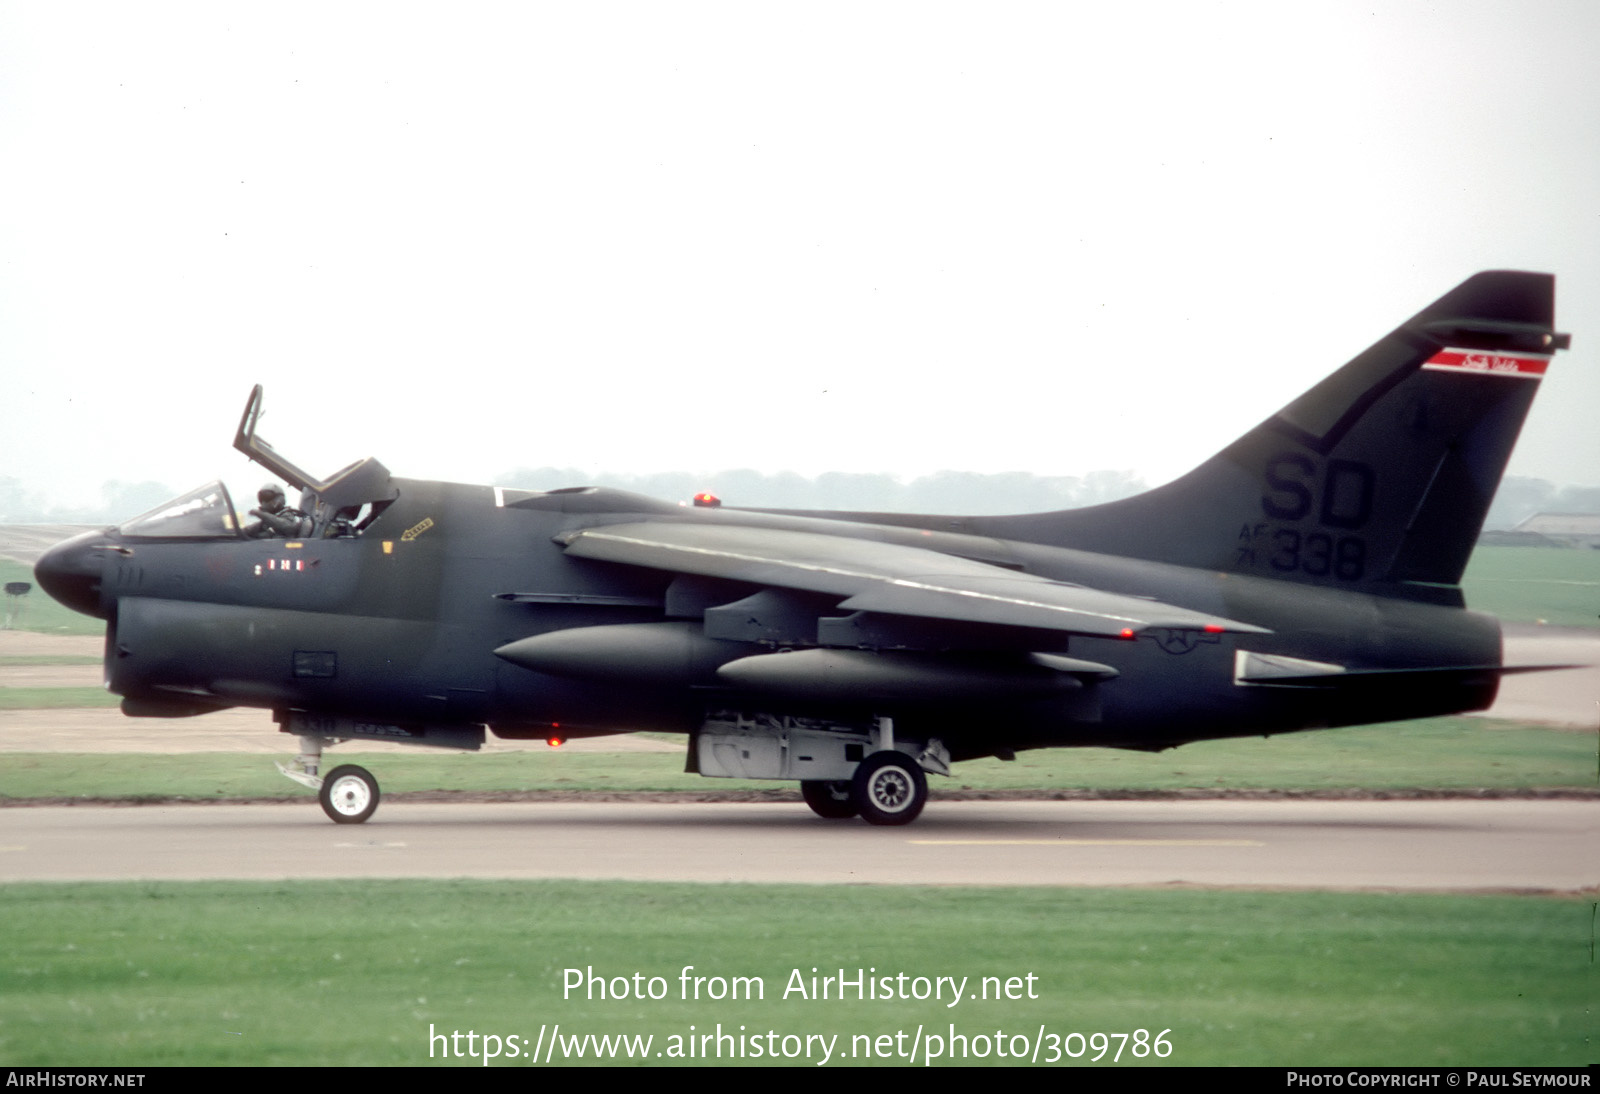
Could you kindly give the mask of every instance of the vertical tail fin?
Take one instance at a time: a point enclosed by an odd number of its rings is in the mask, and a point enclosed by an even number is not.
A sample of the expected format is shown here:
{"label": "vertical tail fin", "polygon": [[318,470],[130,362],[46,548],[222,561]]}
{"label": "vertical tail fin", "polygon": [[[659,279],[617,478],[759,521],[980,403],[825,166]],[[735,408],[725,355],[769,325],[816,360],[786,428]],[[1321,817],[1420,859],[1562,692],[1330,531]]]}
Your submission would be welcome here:
{"label": "vertical tail fin", "polygon": [[1446,294],[1219,454],[1179,480],[1135,498],[1082,510],[999,519],[986,531],[999,535],[1224,571],[1431,601],[1459,604],[1459,581],[1550,356],[1570,342],[1553,328],[1554,278],[1543,274],[1498,271],[1478,274]]}

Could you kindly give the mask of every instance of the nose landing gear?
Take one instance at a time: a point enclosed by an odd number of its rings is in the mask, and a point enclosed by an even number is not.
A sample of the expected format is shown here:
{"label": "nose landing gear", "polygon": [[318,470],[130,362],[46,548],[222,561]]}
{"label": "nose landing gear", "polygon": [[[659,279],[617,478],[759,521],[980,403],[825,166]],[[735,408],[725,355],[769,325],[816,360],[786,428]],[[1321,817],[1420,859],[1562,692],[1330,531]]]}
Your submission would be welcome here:
{"label": "nose landing gear", "polygon": [[342,765],[334,768],[325,777],[319,775],[323,747],[328,741],[323,737],[302,735],[300,739],[301,751],[290,765],[276,764],[278,770],[288,778],[317,792],[322,809],[330,819],[339,824],[357,824],[365,822],[375,813],[380,801],[380,791],[375,777],[360,765]]}
{"label": "nose landing gear", "polygon": [[335,768],[323,779],[318,801],[329,818],[340,824],[359,824],[370,818],[378,807],[380,795],[376,780],[367,770],[357,765],[342,765]]}

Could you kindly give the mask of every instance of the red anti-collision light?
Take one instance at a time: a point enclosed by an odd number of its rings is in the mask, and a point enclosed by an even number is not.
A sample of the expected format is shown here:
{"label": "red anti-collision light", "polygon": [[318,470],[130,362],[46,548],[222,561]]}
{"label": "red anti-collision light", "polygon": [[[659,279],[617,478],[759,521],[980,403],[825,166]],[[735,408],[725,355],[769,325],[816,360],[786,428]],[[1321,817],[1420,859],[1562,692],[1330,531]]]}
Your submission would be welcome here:
{"label": "red anti-collision light", "polygon": [[718,507],[722,504],[720,498],[708,492],[702,492],[693,496],[693,504],[698,507],[707,507],[714,508]]}

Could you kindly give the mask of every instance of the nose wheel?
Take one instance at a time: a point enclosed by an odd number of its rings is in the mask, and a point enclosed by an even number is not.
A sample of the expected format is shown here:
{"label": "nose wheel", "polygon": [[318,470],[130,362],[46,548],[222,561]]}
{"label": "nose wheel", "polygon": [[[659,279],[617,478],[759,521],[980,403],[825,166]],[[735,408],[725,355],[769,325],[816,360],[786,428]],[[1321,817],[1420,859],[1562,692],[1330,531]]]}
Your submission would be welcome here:
{"label": "nose wheel", "polygon": [[319,774],[324,745],[337,744],[339,740],[312,734],[300,736],[301,751],[290,764],[276,763],[278,770],[289,779],[317,792],[322,809],[330,819],[339,824],[359,824],[369,819],[379,806],[380,794],[377,782],[370,772],[357,765],[343,765],[335,767],[324,776]]}
{"label": "nose wheel", "polygon": [[324,777],[319,792],[319,801],[326,815],[337,824],[360,824],[370,818],[378,807],[380,796],[377,780],[365,769],[357,765],[342,765],[335,768]]}

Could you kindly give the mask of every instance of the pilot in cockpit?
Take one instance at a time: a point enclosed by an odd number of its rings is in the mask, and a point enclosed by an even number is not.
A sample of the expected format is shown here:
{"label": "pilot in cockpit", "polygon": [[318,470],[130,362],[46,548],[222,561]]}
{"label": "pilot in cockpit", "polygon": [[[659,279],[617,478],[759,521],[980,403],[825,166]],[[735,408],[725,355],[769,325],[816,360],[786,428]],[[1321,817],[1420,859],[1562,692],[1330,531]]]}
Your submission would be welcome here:
{"label": "pilot in cockpit", "polygon": [[258,519],[244,528],[244,534],[250,538],[293,538],[306,535],[310,531],[311,522],[304,512],[287,506],[285,492],[275,483],[267,483],[258,492],[259,507],[248,512]]}

